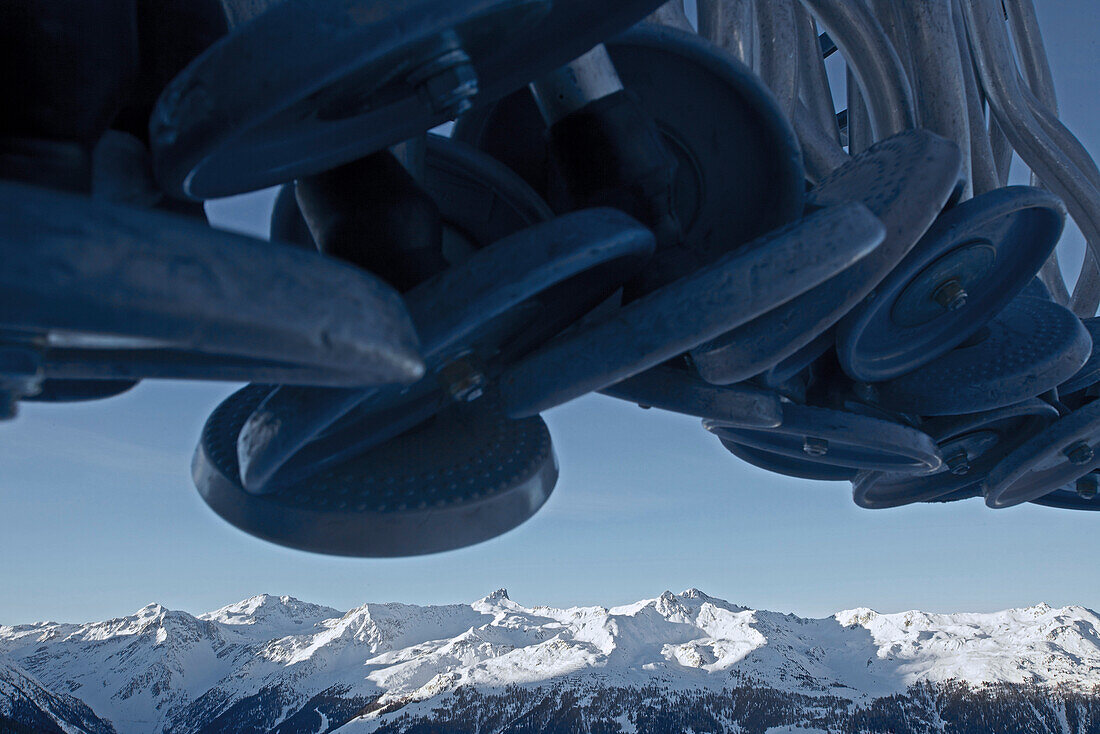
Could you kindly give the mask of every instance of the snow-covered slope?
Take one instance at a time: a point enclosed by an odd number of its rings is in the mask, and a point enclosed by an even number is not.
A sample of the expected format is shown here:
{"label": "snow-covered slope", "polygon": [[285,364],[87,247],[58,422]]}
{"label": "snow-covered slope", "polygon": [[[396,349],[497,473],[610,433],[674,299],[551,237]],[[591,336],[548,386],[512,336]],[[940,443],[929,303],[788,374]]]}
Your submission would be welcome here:
{"label": "snow-covered slope", "polygon": [[4,725],[8,720],[40,731],[87,732],[94,734],[113,734],[115,730],[110,724],[98,718],[90,708],[74,697],[51,692],[30,674],[11,663],[0,659],[0,730],[4,730]]}
{"label": "snow-covered slope", "polygon": [[1067,684],[1088,689],[1100,684],[1100,627],[1096,614],[1082,607],[1053,608],[1045,604],[988,614],[929,614],[913,611],[897,614],[879,614],[866,608],[839,612],[834,618],[843,626],[866,628],[874,642],[879,658],[897,661],[899,671],[906,681],[948,681]]}
{"label": "snow-covered slope", "polygon": [[[734,690],[768,691],[804,707],[871,707],[891,696],[913,696],[914,685],[1009,684],[1100,699],[1100,618],[1082,607],[1053,608],[1044,605],[990,614],[881,614],[865,609],[846,610],[826,619],[808,619],[738,606],[693,589],[617,607],[527,607],[513,601],[501,590],[471,604],[424,607],[400,604],[366,604],[344,613],[287,597],[257,596],[197,617],[152,604],[125,618],[80,625],[45,623],[0,628],[0,659],[40,681],[43,695],[74,695],[120,732],[248,730],[290,732],[401,730],[397,722],[433,715],[439,706],[468,706],[471,691],[489,697],[514,690],[586,692],[591,704],[593,691],[656,690],[663,696],[732,696]],[[12,695],[0,688],[0,708]]]}
{"label": "snow-covered slope", "polygon": [[330,607],[303,602],[288,596],[275,597],[263,594],[199,615],[198,619],[218,623],[231,629],[236,634],[263,641],[279,636],[301,634],[309,631],[325,620],[340,616],[341,612]]}

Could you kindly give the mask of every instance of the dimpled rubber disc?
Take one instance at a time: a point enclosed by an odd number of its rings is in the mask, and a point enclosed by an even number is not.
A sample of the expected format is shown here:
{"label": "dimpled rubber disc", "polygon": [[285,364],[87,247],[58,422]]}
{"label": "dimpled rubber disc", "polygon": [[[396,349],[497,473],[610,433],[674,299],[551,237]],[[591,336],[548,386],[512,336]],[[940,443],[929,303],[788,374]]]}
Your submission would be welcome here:
{"label": "dimpled rubber disc", "polygon": [[357,268],[296,247],[283,246],[215,229],[189,218],[113,204],[36,187],[0,181],[0,246],[5,264],[0,279],[0,328],[20,333],[45,350],[44,376],[68,379],[134,379],[142,377],[245,380],[262,377],[325,385],[408,384],[424,373],[412,322],[400,296],[384,282]]}
{"label": "dimpled rubber disc", "polygon": [[891,508],[918,502],[927,502],[972,490],[971,494],[978,494],[977,487],[996,463],[1014,448],[1041,430],[1059,416],[1057,410],[1041,400],[1032,399],[1019,404],[988,412],[928,420],[922,427],[936,442],[945,463],[937,473],[920,476],[863,471],[853,479],[853,498],[856,504],[867,509]]}
{"label": "dimpled rubber disc", "polygon": [[[407,139],[455,117],[458,107],[433,103],[418,80],[426,65],[458,44],[476,74],[474,104],[487,104],[542,76],[645,17],[662,0],[348,0],[339,3],[304,0],[231,1],[248,17],[177,76],[162,94],[149,124],[158,178],[167,190],[201,199],[253,190],[327,170]],[[447,81],[445,73],[437,80],[445,92],[472,82],[468,73]]]}
{"label": "dimpled rubber disc", "polygon": [[[372,431],[355,426],[351,435],[324,438],[308,452],[308,461],[295,459],[296,454],[361,403],[362,411],[387,410],[388,424],[407,428],[410,415],[424,419],[447,400],[430,398],[428,394],[446,392],[451,381],[440,377],[455,360],[489,383],[511,362],[558,333],[616,290],[653,253],[653,234],[628,216],[614,209],[591,209],[573,213],[519,231],[471,254],[465,261],[416,286],[406,294],[406,302],[419,336],[428,374],[420,383],[397,393],[374,390],[330,390],[282,387],[272,392],[241,433],[239,452],[243,484],[249,491],[262,492],[274,487],[284,466],[296,479],[350,454],[370,447],[378,436],[390,437],[390,429],[371,419]],[[408,415],[401,415],[401,403],[409,409]]]}
{"label": "dimpled rubber disc", "polygon": [[820,211],[727,255],[710,265],[565,333],[509,368],[501,377],[501,389],[509,415],[532,415],[592,391],[599,390],[669,360],[698,344],[762,314],[827,279],[874,249],[883,236],[882,224],[860,204],[852,203]]}
{"label": "dimpled rubber disc", "polygon": [[1085,389],[1100,381],[1100,318],[1086,318],[1081,321],[1092,339],[1092,351],[1086,363],[1070,378],[1058,386],[1059,395],[1068,395]]}
{"label": "dimpled rubber disc", "polygon": [[704,426],[722,439],[762,451],[807,462],[849,469],[865,469],[927,473],[938,469],[942,463],[936,445],[928,435],[912,427],[851,412],[784,403],[782,424],[776,428],[764,429],[749,428],[704,420]]}
{"label": "dimpled rubber disc", "polygon": [[[674,187],[674,207],[684,234],[680,243],[662,248],[630,291],[645,294],[798,217],[803,211],[804,173],[797,138],[758,77],[726,53],[695,35],[677,29],[644,23],[605,43],[624,87],[637,96],[644,111],[654,118],[670,153],[677,159],[677,177]],[[524,177],[560,211],[566,206],[554,194],[564,188],[547,169],[546,130],[530,92],[524,89],[489,108],[472,113],[457,123],[455,136],[491,154]]]}
{"label": "dimpled rubber disc", "polygon": [[[1079,493],[1076,481],[1030,501],[1035,504],[1060,509],[1066,509],[1084,511],[1100,511],[1100,498],[1096,495],[1090,496]],[[1090,485],[1100,482],[1100,472],[1094,470],[1081,479],[1089,479]]]}
{"label": "dimpled rubber disc", "polygon": [[858,469],[827,465],[782,455],[739,444],[729,440],[721,439],[722,445],[733,455],[754,466],[775,473],[797,478],[822,481],[850,481],[857,475]]}
{"label": "dimpled rubber disc", "polygon": [[1010,453],[990,471],[985,483],[985,500],[988,507],[1004,508],[1040,498],[1084,476],[1100,466],[1100,402],[1092,402],[1063,417]]}
{"label": "dimpled rubber disc", "polygon": [[522,355],[529,346],[550,338],[614,293],[624,278],[642,266],[654,250],[652,234],[630,217],[614,209],[600,208],[567,214],[520,231],[476,252],[475,256],[412,289],[406,299],[426,352],[436,354],[490,342],[484,354]]}
{"label": "dimpled rubber disc", "polygon": [[304,482],[261,496],[246,493],[237,480],[236,441],[242,424],[270,389],[256,384],[242,389],[223,402],[208,419],[192,464],[193,478],[203,499],[222,518],[245,532],[287,547],[328,554],[367,557],[394,557],[440,552],[480,542],[506,532],[531,517],[551,495],[558,473],[549,433],[540,417],[516,421],[505,418],[494,400],[487,398],[474,404],[453,406],[415,429],[353,459],[330,468]]}
{"label": "dimpled rubber disc", "polygon": [[[1005,307],[1026,286],[1055,247],[1065,220],[1063,204],[1053,194],[1030,187],[1014,186],[987,192],[943,213],[902,262],[876,288],[875,295],[848,314],[837,326],[837,348],[842,366],[853,379],[872,382],[891,379],[920,367],[957,346]],[[946,297],[951,282],[965,290],[965,297],[955,301]]]}
{"label": "dimpled rubber disc", "polygon": [[[158,179],[167,191],[199,200],[247,192],[332,168],[423,132],[453,116],[453,109],[431,102],[421,85],[433,60],[449,52],[480,61],[508,44],[508,33],[530,27],[550,11],[548,0],[414,0],[402,1],[353,0],[338,3],[280,0],[247,6],[235,1],[236,27],[187,66],[162,92],[150,121],[150,138]],[[466,80],[458,76],[450,86],[457,88]]]}
{"label": "dimpled rubber disc", "polygon": [[778,364],[812,343],[866,296],[904,258],[936,218],[953,189],[960,172],[961,157],[956,144],[923,130],[911,130],[880,141],[823,179],[807,196],[807,206],[820,207],[854,200],[862,202],[886,225],[886,238],[875,251],[835,277],[768,314],[693,350],[692,357],[704,378],[717,384],[726,384],[750,378]]}
{"label": "dimpled rubber disc", "polygon": [[1078,318],[1067,309],[1052,302],[1031,298],[1017,298],[968,341],[913,372],[875,386],[879,402],[885,407],[902,412],[929,416],[952,415],[990,410],[1014,404],[1046,392],[1077,372],[1091,353],[1091,339]]}

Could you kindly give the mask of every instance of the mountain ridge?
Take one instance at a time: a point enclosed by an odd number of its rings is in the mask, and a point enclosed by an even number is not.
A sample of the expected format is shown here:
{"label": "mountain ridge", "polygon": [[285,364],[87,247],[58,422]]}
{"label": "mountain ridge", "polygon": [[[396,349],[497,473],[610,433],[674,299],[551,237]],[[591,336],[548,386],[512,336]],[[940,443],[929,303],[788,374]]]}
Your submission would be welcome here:
{"label": "mountain ridge", "polygon": [[[896,698],[917,705],[959,685],[974,689],[1009,685],[1051,702],[1067,695],[1100,700],[1100,615],[1082,606],[1053,607],[1043,604],[991,613],[882,613],[860,606],[819,619],[741,607],[693,588],[617,606],[524,606],[499,589],[469,604],[419,606],[395,602],[363,604],[344,612],[287,596],[257,595],[196,616],[151,603],[131,615],[81,624],[48,622],[0,627],[0,664],[40,683],[39,697],[68,696],[121,734],[132,731],[385,731],[404,715],[442,705],[465,706],[476,696],[498,696],[519,686],[524,700],[542,690],[535,711],[555,697],[580,695],[628,699],[651,687],[672,700],[696,701],[692,706],[721,707],[740,696],[770,695],[806,712],[806,724],[827,699],[852,712]],[[911,693],[930,685],[936,694]],[[68,723],[71,731],[93,731]]]}

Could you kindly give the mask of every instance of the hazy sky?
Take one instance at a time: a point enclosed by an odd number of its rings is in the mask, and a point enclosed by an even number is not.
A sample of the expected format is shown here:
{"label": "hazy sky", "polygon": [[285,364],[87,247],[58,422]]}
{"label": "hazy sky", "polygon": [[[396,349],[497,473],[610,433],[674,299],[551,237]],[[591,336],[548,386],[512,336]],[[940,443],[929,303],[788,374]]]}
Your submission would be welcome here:
{"label": "hazy sky", "polygon": [[[152,601],[198,613],[258,593],[288,594],[344,609],[368,601],[469,602],[503,585],[518,602],[559,605],[621,603],[693,586],[740,604],[821,616],[845,607],[982,611],[1042,602],[1100,607],[1100,572],[1096,563],[1100,514],[1062,512],[1034,506],[992,512],[979,501],[872,512],[854,506],[847,483],[814,483],[766,473],[737,461],[692,419],[593,395],[547,413],[563,473],[547,506],[522,527],[498,539],[464,550],[416,559],[372,560],[333,558],[290,551],[254,539],[232,528],[206,508],[191,484],[188,463],[204,419],[234,386],[146,382],[128,394],[104,402],[70,405],[24,405],[20,419],[0,426],[0,623],[98,619],[129,613]],[[1057,84],[1063,119],[1095,155],[1100,155],[1100,51],[1094,29],[1100,24],[1100,2],[1036,0]],[[266,231],[262,210],[271,197],[262,195],[214,204],[210,209],[220,222]],[[1080,236],[1071,230],[1063,243],[1068,251],[1080,252]]]}

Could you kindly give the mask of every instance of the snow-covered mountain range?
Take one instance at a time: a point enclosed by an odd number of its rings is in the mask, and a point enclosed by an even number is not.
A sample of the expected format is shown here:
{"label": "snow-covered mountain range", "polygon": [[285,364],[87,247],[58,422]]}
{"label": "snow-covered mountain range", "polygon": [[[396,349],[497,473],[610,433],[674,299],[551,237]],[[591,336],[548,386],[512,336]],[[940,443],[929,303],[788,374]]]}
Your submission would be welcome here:
{"label": "snow-covered mountain range", "polygon": [[0,627],[0,731],[131,732],[321,732],[507,731],[954,731],[1100,732],[1100,618],[1087,608],[1037,606],[988,614],[878,613],[868,609],[847,610],[821,620],[740,607],[693,589],[613,608],[522,606],[501,590],[471,604],[428,606],[370,603],[345,612],[288,597],[258,596],[197,616],[152,604],[126,617],[88,624],[40,623]]}

